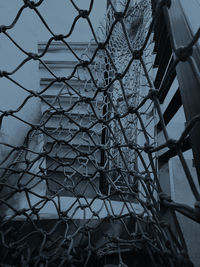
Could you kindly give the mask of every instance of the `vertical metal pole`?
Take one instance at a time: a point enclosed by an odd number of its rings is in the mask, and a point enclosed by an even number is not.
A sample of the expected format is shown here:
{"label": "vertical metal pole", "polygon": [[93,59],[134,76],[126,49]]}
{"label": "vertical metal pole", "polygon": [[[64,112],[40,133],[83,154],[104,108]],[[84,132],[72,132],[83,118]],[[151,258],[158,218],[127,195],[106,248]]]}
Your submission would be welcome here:
{"label": "vertical metal pole", "polygon": [[[195,117],[200,115],[200,52],[200,48],[197,42],[193,47],[193,52],[191,56],[187,58],[187,60],[179,62],[176,68],[177,76],[180,88],[181,97],[187,122],[188,123]],[[194,37],[189,20],[188,15],[184,12],[182,4],[180,0],[172,0],[170,8],[165,7],[164,10],[165,19],[167,23],[169,33],[170,33],[171,42],[173,50],[178,48],[187,46],[191,42]],[[196,122],[189,135],[190,137],[192,149],[194,157],[195,166],[197,171],[199,182],[200,184],[200,122]],[[199,7],[199,15],[200,13],[200,5]],[[198,20],[200,18],[195,18]]]}

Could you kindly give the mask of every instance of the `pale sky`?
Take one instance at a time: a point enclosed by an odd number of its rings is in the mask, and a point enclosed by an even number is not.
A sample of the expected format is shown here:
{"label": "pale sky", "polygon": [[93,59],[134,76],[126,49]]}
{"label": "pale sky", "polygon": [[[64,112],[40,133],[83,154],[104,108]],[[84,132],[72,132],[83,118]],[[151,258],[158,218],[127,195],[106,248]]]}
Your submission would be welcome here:
{"label": "pale sky", "polygon": [[[25,51],[37,53],[37,46],[39,42],[43,41],[47,42],[52,35],[48,31],[33,10],[26,8],[22,13],[19,19],[13,29],[6,31]],[[37,8],[51,29],[56,34],[68,34],[74,19],[78,14],[78,13],[69,0],[44,0],[42,4]],[[17,65],[21,63],[26,56],[3,34],[0,34],[0,70],[12,71]],[[0,109],[8,109],[16,107],[21,101],[20,93],[24,94],[19,89],[13,90],[13,86],[4,79],[0,79]],[[17,14],[19,9],[23,6],[23,0],[0,0],[0,25],[9,25],[13,21]],[[86,21],[81,18],[77,23],[71,36],[71,37],[65,41],[82,41],[88,42],[92,39],[91,31]],[[95,31],[105,15],[106,5],[106,0],[94,0],[93,8],[90,17],[90,18]],[[79,7],[81,9],[89,9],[90,0],[76,0],[75,2]],[[33,86],[31,82],[35,77],[33,76],[28,78],[23,73],[23,84],[27,86]],[[22,79],[21,70],[19,70],[14,76],[18,81]],[[30,64],[28,63],[23,67],[28,69]]]}
{"label": "pale sky", "polygon": [[[37,53],[38,43],[42,41],[48,41],[51,36],[39,18],[32,9],[26,8],[23,11],[19,19],[13,28],[7,32],[22,48],[28,52]],[[70,0],[44,0],[40,7],[38,9],[48,25],[55,34],[68,34],[74,19],[78,14],[77,10],[73,7]],[[0,70],[11,71],[15,69],[27,56],[18,49],[4,34],[0,34]],[[4,110],[17,109],[22,103],[27,95],[27,93],[17,86],[3,77],[0,81],[0,110]],[[38,62],[32,61],[27,63],[11,76],[14,80],[20,83],[24,86],[29,89],[38,91],[39,87],[39,81]],[[11,25],[19,10],[24,4],[23,0],[0,0],[0,25]],[[10,116],[4,118],[2,128],[6,137],[8,142],[17,145],[19,142],[19,133],[25,135],[26,130],[24,125]],[[68,39],[66,41],[90,42],[92,37],[90,28],[84,19],[81,18],[75,26],[72,36]],[[90,18],[95,31],[105,15],[106,5],[106,0],[94,0],[93,8],[90,17]],[[37,121],[39,112],[38,111],[39,107],[37,102],[35,99],[31,99],[19,112],[19,116],[28,121]],[[90,0],[74,0],[80,9],[89,9]],[[23,136],[20,137],[23,141]]]}
{"label": "pale sky", "polygon": [[[54,33],[59,34],[66,34],[70,29],[74,19],[78,14],[78,13],[72,5],[70,0],[44,0],[44,2],[37,8],[43,17]],[[13,30],[8,32],[18,32],[18,35],[23,35],[23,31],[21,32],[25,26],[29,28],[29,34],[34,35],[41,41],[47,40],[50,36],[48,32],[39,19],[37,15],[31,10],[27,8],[23,12],[19,20]],[[0,25],[6,25],[10,23],[16,15],[19,8],[23,5],[23,1],[1,0],[0,3]],[[80,19],[76,25],[71,38],[74,41],[88,41],[91,35],[91,32],[87,24],[84,19]],[[106,8],[106,0],[95,0],[90,17],[95,30],[104,16]],[[80,9],[89,9],[90,0],[76,0],[75,2]]]}

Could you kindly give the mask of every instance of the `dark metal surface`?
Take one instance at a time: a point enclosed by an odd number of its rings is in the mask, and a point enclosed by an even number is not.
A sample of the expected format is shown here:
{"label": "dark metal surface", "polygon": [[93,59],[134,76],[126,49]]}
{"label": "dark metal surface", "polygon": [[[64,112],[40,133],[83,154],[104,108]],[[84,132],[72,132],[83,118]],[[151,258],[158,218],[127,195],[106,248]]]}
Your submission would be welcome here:
{"label": "dark metal surface", "polygon": [[[179,109],[181,107],[182,103],[179,87],[176,92],[172,98],[169,104],[165,110],[163,114],[164,121],[166,126],[167,126],[167,125],[171,120]],[[160,122],[157,125],[158,132],[160,130],[162,130]]]}
{"label": "dark metal surface", "polygon": [[[181,1],[172,0],[170,8],[168,9],[165,8],[165,14],[166,20],[168,24],[168,29],[170,33],[172,47],[174,51],[174,56],[179,62],[176,67],[177,76],[180,86],[180,91],[187,121],[189,122],[191,120],[196,116],[200,114],[200,107],[199,103],[200,95],[200,48],[198,43],[192,41],[200,36],[200,28],[196,36],[192,33],[192,30],[189,24],[189,21],[182,7]],[[195,127],[191,130],[190,135],[192,148],[196,167],[200,183],[200,140],[199,135],[200,131],[200,127],[199,123],[196,123]],[[182,49],[185,47],[185,53]]]}

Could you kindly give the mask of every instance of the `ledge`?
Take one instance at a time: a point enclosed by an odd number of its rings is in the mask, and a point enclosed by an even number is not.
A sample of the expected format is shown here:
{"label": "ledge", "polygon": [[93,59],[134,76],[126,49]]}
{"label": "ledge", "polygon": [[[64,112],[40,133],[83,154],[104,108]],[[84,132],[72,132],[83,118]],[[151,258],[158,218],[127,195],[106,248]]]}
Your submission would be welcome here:
{"label": "ledge", "polygon": [[[72,51],[81,51],[87,48],[88,46],[91,50],[92,47],[93,51],[97,46],[95,43],[81,42],[67,42],[69,46],[74,50]],[[70,51],[67,46],[63,42],[59,41],[53,41],[50,45],[47,51],[48,52],[57,52],[62,50],[66,50]],[[43,52],[46,47],[47,43],[48,42],[42,42],[38,43],[38,52],[41,53]]]}
{"label": "ledge", "polygon": [[[66,213],[66,217],[70,219],[82,219],[80,220],[89,219],[102,219],[109,216],[121,216],[132,213],[137,214],[143,214],[143,209],[141,205],[137,203],[130,203],[129,201],[125,202],[120,201],[108,200],[97,199],[87,198],[64,197],[60,197],[59,203],[60,207],[58,205],[58,197],[54,197],[46,203],[44,207],[38,213],[41,220],[52,219],[59,219],[59,215],[57,211],[58,207],[61,212]],[[19,220],[23,221],[28,218],[24,215],[13,217],[12,221],[16,221]],[[14,215],[9,215],[4,218],[5,221],[10,219]],[[36,215],[29,216],[33,219],[37,219]],[[30,211],[27,211],[27,215],[30,214]],[[38,206],[34,206],[39,209],[39,203]],[[98,214],[98,216],[95,216],[94,213]],[[19,207],[22,209],[27,207]],[[89,207],[84,206],[89,204]]]}

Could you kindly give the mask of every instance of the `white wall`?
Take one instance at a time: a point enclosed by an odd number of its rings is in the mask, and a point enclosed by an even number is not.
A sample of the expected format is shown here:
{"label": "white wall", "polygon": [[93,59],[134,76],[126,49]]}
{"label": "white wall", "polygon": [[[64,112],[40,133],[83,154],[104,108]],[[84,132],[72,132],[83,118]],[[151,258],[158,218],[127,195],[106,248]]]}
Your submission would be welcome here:
{"label": "white wall", "polygon": [[[37,53],[37,43],[43,41],[47,41],[51,36],[38,17],[33,10],[26,8],[22,13],[14,28],[6,32],[21,46],[28,52]],[[56,34],[66,34],[70,30],[73,20],[78,14],[69,1],[61,0],[57,1],[53,0],[49,0],[43,2],[38,9],[52,30]],[[0,110],[4,111],[10,109],[15,110],[24,100],[29,94],[5,78],[0,78]],[[4,34],[0,34],[0,70],[11,71],[27,57],[18,49],[12,43]],[[29,128],[23,123],[16,119],[9,116],[3,120],[2,128],[0,130],[0,142],[5,142],[17,146],[23,143],[24,138]],[[29,90],[39,91],[39,83],[38,62],[32,60],[27,63],[11,77]],[[12,22],[21,6],[22,6],[24,1],[0,0],[0,25],[8,25]],[[25,120],[34,124],[39,122],[41,114],[40,107],[40,99],[33,98],[16,114]],[[92,36],[90,28],[84,19],[80,19],[76,25],[73,34],[67,41],[90,41]],[[90,17],[95,30],[99,22],[104,15],[106,6],[106,0],[95,0]],[[88,9],[90,1],[86,0],[80,1],[75,2],[81,9]],[[9,149],[0,144],[1,157]]]}

